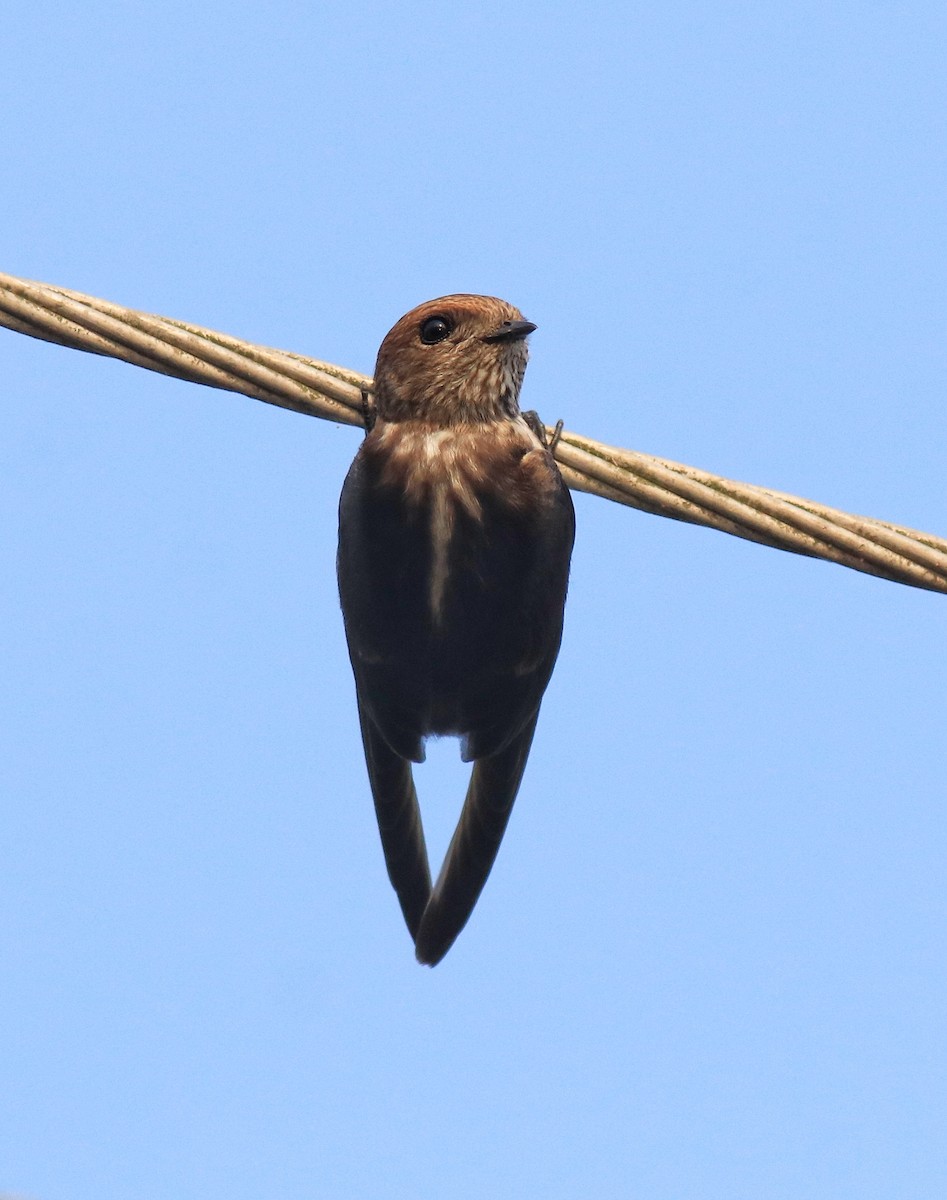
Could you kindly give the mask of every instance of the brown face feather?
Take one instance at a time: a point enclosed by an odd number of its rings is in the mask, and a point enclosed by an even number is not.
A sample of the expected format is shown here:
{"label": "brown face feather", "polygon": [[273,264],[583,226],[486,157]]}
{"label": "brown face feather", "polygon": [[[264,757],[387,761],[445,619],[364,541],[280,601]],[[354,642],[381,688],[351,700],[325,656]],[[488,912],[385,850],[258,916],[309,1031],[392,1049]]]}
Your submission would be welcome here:
{"label": "brown face feather", "polygon": [[487,422],[518,415],[518,396],[528,356],[525,334],[511,339],[488,340],[502,331],[506,323],[524,322],[520,311],[501,299],[474,295],[453,295],[426,302],[402,317],[387,335],[380,348],[375,371],[375,401],[378,414],[385,421],[422,420],[438,426]]}

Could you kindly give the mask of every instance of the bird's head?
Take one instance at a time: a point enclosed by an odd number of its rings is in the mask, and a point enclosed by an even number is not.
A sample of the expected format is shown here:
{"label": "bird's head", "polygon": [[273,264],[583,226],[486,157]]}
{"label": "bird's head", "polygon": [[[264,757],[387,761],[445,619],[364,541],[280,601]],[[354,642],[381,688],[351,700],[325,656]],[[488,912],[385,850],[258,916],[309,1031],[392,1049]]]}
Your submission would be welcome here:
{"label": "bird's head", "polygon": [[428,301],[403,316],[385,337],[378,354],[375,373],[375,406],[379,416],[388,421],[418,419],[441,425],[494,421],[519,415],[518,398],[528,356],[526,338],[535,328],[514,306],[494,297],[460,294]]}

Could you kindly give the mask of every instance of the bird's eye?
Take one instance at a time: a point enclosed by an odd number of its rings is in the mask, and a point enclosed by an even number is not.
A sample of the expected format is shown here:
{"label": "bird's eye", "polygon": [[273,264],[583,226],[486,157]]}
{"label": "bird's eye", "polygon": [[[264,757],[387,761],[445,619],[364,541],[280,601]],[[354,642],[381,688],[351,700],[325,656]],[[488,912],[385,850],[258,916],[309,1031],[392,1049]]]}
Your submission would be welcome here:
{"label": "bird's eye", "polygon": [[447,338],[452,331],[453,325],[448,319],[442,316],[432,316],[423,321],[420,327],[420,336],[423,343],[428,345],[440,342]]}

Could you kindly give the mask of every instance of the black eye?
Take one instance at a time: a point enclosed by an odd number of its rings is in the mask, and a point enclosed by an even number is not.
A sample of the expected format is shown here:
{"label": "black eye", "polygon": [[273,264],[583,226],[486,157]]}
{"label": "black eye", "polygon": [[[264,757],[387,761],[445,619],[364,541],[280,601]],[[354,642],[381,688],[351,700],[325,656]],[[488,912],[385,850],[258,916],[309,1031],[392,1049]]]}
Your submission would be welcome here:
{"label": "black eye", "polygon": [[426,344],[434,344],[442,341],[447,338],[453,329],[452,323],[446,318],[442,316],[433,316],[426,319],[420,326],[420,333],[421,341]]}

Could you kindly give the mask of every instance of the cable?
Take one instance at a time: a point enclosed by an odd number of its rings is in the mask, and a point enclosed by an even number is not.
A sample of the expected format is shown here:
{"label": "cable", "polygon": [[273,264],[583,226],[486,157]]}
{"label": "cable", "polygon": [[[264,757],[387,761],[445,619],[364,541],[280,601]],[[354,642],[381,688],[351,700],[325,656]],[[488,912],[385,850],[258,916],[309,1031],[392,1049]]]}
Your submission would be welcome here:
{"label": "cable", "polygon": [[[759,486],[732,481],[695,468],[637,452],[609,446],[566,430],[555,441],[556,457],[568,486],[658,515],[713,528],[775,548],[827,560],[889,580],[934,591],[947,592],[947,540],[831,508]],[[0,326],[69,347],[116,358],[181,379],[239,393],[304,414],[350,425],[363,425],[372,390],[372,379],[356,372],[287,351],[258,346],[219,332],[134,310],[59,287],[27,281],[0,273]]]}

